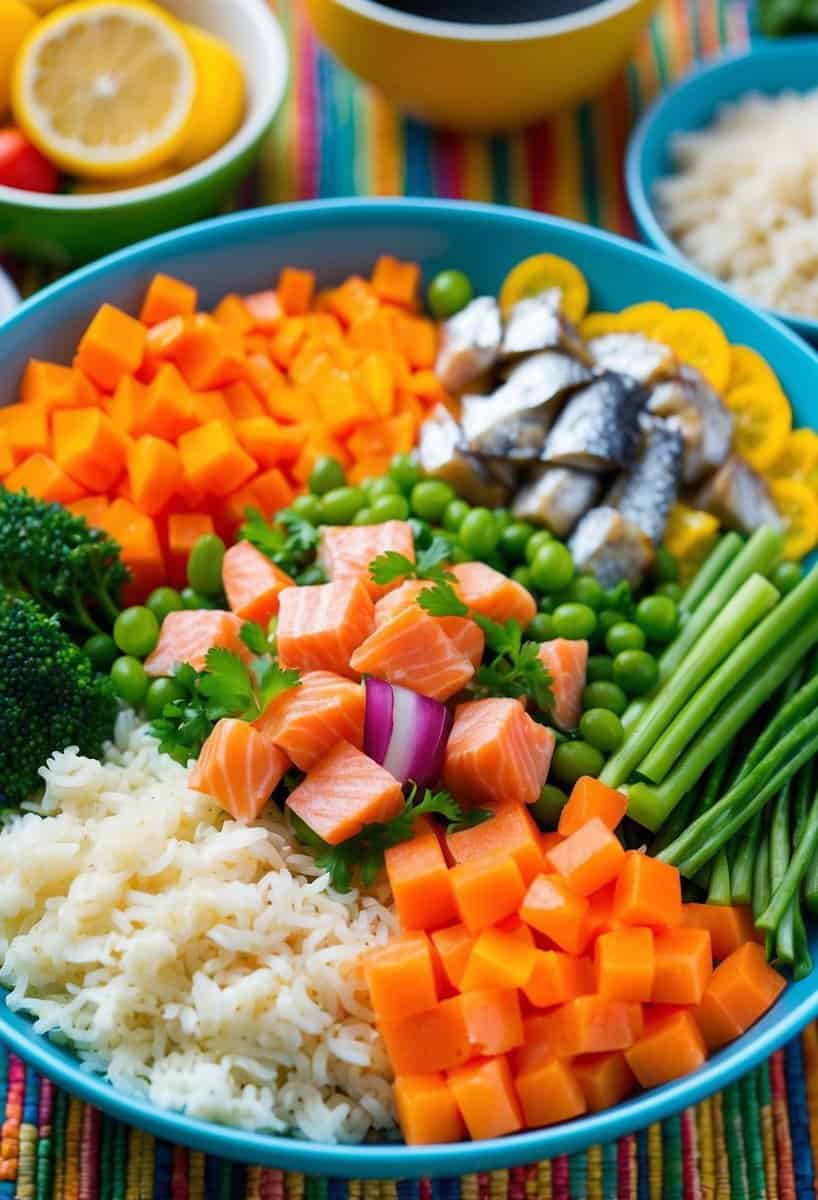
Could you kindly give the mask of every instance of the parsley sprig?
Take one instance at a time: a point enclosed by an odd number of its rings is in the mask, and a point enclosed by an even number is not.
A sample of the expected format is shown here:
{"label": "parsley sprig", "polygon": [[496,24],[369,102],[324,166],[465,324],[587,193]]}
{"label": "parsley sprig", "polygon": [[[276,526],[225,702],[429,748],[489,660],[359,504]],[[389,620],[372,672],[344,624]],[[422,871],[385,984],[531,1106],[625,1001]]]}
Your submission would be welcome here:
{"label": "parsley sprig", "polygon": [[419,551],[415,562],[396,551],[385,551],[372,561],[369,567],[370,578],[381,587],[401,580],[420,580],[445,581],[454,578],[446,561],[451,557],[451,545],[445,538],[434,537],[428,547]]}
{"label": "parsley sprig", "polygon": [[240,529],[239,538],[248,541],[285,572],[294,577],[313,563],[319,536],[318,531],[313,525],[290,510],[282,510],[276,516],[274,523],[269,523],[258,509],[248,507],[245,522]]}
{"label": "parsley sprig", "polygon": [[448,833],[472,827],[490,818],[493,814],[488,810],[477,808],[464,811],[447,791],[433,792],[427,788],[421,800],[417,800],[417,787],[413,784],[400,813],[389,822],[368,824],[356,835],[335,846],[329,845],[295,814],[290,811],[290,818],[296,836],[313,855],[317,866],[328,873],[333,887],[341,893],[351,890],[356,873],[362,887],[372,886],[384,863],[384,854],[387,849],[412,838],[414,822],[422,815],[434,815],[442,817],[447,823]]}

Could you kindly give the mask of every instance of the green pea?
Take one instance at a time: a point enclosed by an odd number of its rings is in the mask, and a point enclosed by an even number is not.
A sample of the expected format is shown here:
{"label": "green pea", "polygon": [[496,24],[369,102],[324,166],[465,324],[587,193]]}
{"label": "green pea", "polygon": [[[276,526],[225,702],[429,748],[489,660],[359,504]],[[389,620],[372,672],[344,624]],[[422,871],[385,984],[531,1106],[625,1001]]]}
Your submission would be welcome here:
{"label": "green pea", "polygon": [[102,633],[90,636],[84,643],[82,649],[90,660],[95,670],[102,673],[109,671],[119,652],[114,639],[107,634]]}
{"label": "green pea", "polygon": [[534,531],[527,522],[511,521],[501,530],[498,546],[502,553],[511,561],[521,563],[525,561],[527,543]]}
{"label": "green pea", "polygon": [[681,585],[674,582],[667,582],[659,585],[656,589],[656,594],[665,596],[672,600],[677,604],[680,602],[684,593]]}
{"label": "green pea", "polygon": [[617,683],[607,680],[598,680],[589,683],[583,692],[582,700],[584,709],[604,708],[620,716],[626,711],[628,701],[625,693]]}
{"label": "green pea", "polygon": [[530,536],[526,544],[525,551],[525,559],[530,566],[540,548],[554,541],[553,535],[547,530],[540,529],[533,532]]}
{"label": "green pea", "polygon": [[383,495],[374,500],[371,505],[370,510],[373,523],[381,523],[392,520],[405,521],[409,515],[409,503],[403,495]]}
{"label": "green pea", "polygon": [[574,565],[569,550],[562,544],[553,540],[538,550],[531,564],[532,575],[536,586],[544,591],[555,591],[564,588],[571,582],[574,572]]}
{"label": "green pea", "polygon": [[132,656],[121,656],[115,660],[110,669],[110,676],[115,694],[126,703],[135,708],[141,707],[148,689],[149,680],[142,663],[136,658]]}
{"label": "green pea", "polygon": [[471,510],[464,519],[458,534],[460,543],[467,552],[472,555],[474,559],[484,560],[494,552],[499,539],[499,532],[495,517],[489,509],[482,507],[476,507]]}
{"label": "green pea", "polygon": [[162,586],[151,592],[145,603],[146,607],[153,613],[160,625],[169,613],[183,609],[182,597],[176,589],[166,586]]}
{"label": "green pea", "polygon": [[307,521],[312,525],[321,525],[321,501],[309,492],[305,492],[304,496],[297,496],[290,506],[295,515],[303,521]]}
{"label": "green pea", "polygon": [[583,739],[598,750],[605,754],[614,753],[621,745],[624,739],[624,730],[621,722],[616,714],[609,709],[600,707],[586,710],[580,720],[579,731]]}
{"label": "green pea", "polygon": [[449,485],[440,480],[428,479],[416,483],[412,488],[410,498],[411,507],[415,515],[427,521],[434,523],[439,523],[447,506],[455,497],[455,492]]}
{"label": "green pea", "polygon": [[474,297],[473,287],[467,275],[459,270],[451,268],[442,271],[433,277],[427,288],[427,301],[429,310],[434,317],[439,320],[447,319],[463,309]]}
{"label": "green pea", "polygon": [[655,658],[645,651],[638,649],[626,649],[614,657],[614,681],[630,696],[640,696],[646,694],[655,687],[659,677],[658,667]]}
{"label": "green pea", "polygon": [[180,593],[182,601],[183,609],[188,610],[215,609],[219,605],[210,597],[205,595],[191,587],[184,587]]}
{"label": "green pea", "polygon": [[586,639],[592,635],[596,627],[596,615],[593,609],[586,605],[574,602],[560,604],[554,611],[552,619],[555,632],[560,637],[573,640]]}
{"label": "green pea", "polygon": [[308,486],[311,493],[318,496],[322,496],[331,491],[346,486],[346,475],[342,464],[336,459],[330,456],[321,456],[316,460],[309,477]]}
{"label": "green pea", "polygon": [[366,526],[376,523],[371,508],[365,507],[358,511],[352,521],[353,526]]}
{"label": "green pea", "polygon": [[467,551],[460,545],[455,545],[452,547],[451,558],[452,563],[456,565],[470,561],[470,557]]}
{"label": "green pea", "polygon": [[401,489],[395,480],[388,475],[387,475],[367,481],[361,483],[362,490],[366,493],[370,502],[374,502],[377,499],[383,496],[402,495]]}
{"label": "green pea", "polygon": [[409,524],[411,529],[416,550],[426,549],[431,543],[433,535],[432,530],[428,522],[419,519],[415,517],[409,517]]}
{"label": "green pea", "polygon": [[118,648],[123,654],[143,659],[155,648],[159,637],[159,623],[153,613],[145,606],[133,606],[120,613],[116,619],[113,629],[113,638]]}
{"label": "green pea", "polygon": [[403,493],[408,495],[417,482],[422,479],[422,471],[411,454],[398,454],[392,458],[389,469],[389,476],[396,482]]}
{"label": "green pea", "polygon": [[608,651],[614,657],[624,651],[631,650],[643,650],[646,643],[645,634],[639,626],[633,623],[621,620],[606,631],[605,644]]}
{"label": "green pea", "polygon": [[532,815],[540,828],[546,830],[556,830],[562,810],[567,802],[568,797],[565,792],[555,786],[546,784],[543,788],[538,799],[529,807]]}
{"label": "green pea", "polygon": [[145,707],[147,715],[151,720],[155,720],[162,716],[165,706],[183,698],[187,695],[186,691],[175,679],[168,677],[159,677],[150,681],[145,698]]}
{"label": "green pea", "polygon": [[596,611],[602,608],[605,598],[604,590],[595,578],[589,575],[580,575],[575,577],[570,586],[571,598],[579,603],[587,606]]}
{"label": "green pea", "polygon": [[786,561],[778,564],[771,573],[771,581],[783,596],[793,590],[801,581],[803,577],[803,567],[797,562]]}
{"label": "green pea", "polygon": [[512,521],[512,516],[510,510],[504,507],[497,507],[492,511],[497,525],[498,530],[501,534]]}
{"label": "green pea", "polygon": [[657,550],[652,569],[652,575],[659,583],[672,582],[678,582],[680,577],[678,561],[671,552],[661,545]]}
{"label": "green pea", "polygon": [[323,518],[326,523],[332,525],[347,525],[351,523],[356,515],[366,504],[366,497],[362,489],[357,487],[343,486],[331,490],[322,497],[322,508]]}
{"label": "green pea", "polygon": [[583,739],[560,743],[555,750],[550,771],[558,783],[567,788],[571,788],[582,776],[598,777],[604,763],[604,758],[599,750]]}
{"label": "green pea", "polygon": [[627,619],[632,608],[633,602],[631,586],[626,581],[605,592],[604,606],[616,610],[620,613],[620,619]]}
{"label": "green pea", "polygon": [[588,660],[586,672],[586,677],[589,683],[612,680],[613,678],[613,661],[609,656],[601,655],[591,655]]}
{"label": "green pea", "polygon": [[456,497],[447,504],[442,516],[442,524],[445,529],[452,533],[458,533],[463,522],[470,511],[470,506],[464,501]]}
{"label": "green pea", "polygon": [[528,566],[521,565],[513,569],[510,577],[520,584],[528,590],[533,592],[533,581],[530,569]]}
{"label": "green pea", "polygon": [[198,538],[191,551],[187,565],[187,579],[190,586],[203,594],[212,596],[218,594],[222,587],[222,568],[226,548],[223,540],[217,534],[205,534]]}
{"label": "green pea", "polygon": [[622,618],[620,613],[613,609],[602,609],[597,615],[597,633],[603,644],[610,629],[621,622]]}
{"label": "green pea", "polygon": [[678,629],[678,610],[676,604],[668,597],[659,595],[645,596],[637,605],[635,617],[636,622],[650,641],[665,643],[673,639]]}
{"label": "green pea", "polygon": [[550,614],[539,612],[532,619],[527,628],[526,633],[530,639],[540,642],[544,642],[549,640],[555,636],[555,627],[553,619]]}

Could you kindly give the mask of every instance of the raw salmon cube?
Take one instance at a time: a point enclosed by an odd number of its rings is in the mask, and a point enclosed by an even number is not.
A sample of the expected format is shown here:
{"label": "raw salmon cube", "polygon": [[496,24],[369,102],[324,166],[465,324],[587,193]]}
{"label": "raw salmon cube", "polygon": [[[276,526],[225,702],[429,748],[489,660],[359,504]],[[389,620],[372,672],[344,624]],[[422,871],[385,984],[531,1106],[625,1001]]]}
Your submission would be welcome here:
{"label": "raw salmon cube", "polygon": [[239,541],[227,550],[224,557],[222,574],[224,590],[231,610],[243,621],[254,621],[266,627],[271,617],[277,613],[280,592],[295,585],[292,579],[249,542]]}
{"label": "raw salmon cube", "polygon": [[[476,671],[480,664],[483,656],[485,642],[484,634],[477,624],[467,617],[448,617],[434,618],[458,650],[471,661]],[[419,595],[426,589],[433,585],[430,581],[407,580],[394,590],[381,597],[375,605],[375,625],[377,629],[392,617],[408,608],[416,605]]]}
{"label": "raw salmon cube", "polygon": [[408,522],[393,520],[369,526],[325,526],[321,532],[318,554],[318,562],[325,570],[330,580],[363,579],[371,595],[377,598],[398,585],[395,583],[382,587],[374,583],[369,574],[370,564],[381,554],[387,551],[398,552],[413,563],[415,559],[413,534]]}
{"label": "raw salmon cube", "polygon": [[461,600],[472,610],[499,623],[514,619],[525,629],[536,613],[537,607],[534,598],[522,585],[486,564],[478,562],[457,564],[451,569],[456,581],[454,587]]}
{"label": "raw salmon cube", "polygon": [[287,802],[290,809],[327,843],[336,845],[357,834],[366,824],[388,822],[400,812],[404,803],[401,785],[390,773],[348,742],[341,741],[312,769],[304,780],[290,795]]}
{"label": "raw salmon cube", "polygon": [[371,634],[374,623],[374,607],[368,591],[360,579],[348,579],[327,584],[287,588],[279,595],[279,619],[277,635],[280,665],[286,668],[296,668],[302,671],[325,670],[357,679],[357,671],[351,663],[352,654]]}
{"label": "raw salmon cube", "polygon": [[187,662],[197,670],[203,669],[208,650],[216,646],[235,652],[245,659],[249,659],[249,654],[239,635],[242,623],[235,614],[219,610],[182,610],[169,613],[163,620],[158,644],[143,663],[148,676],[170,675],[175,665]]}
{"label": "raw salmon cube", "polygon": [[363,732],[365,700],[363,686],[331,672],[311,671],[302,675],[300,685],[277,696],[255,723],[256,727],[287,753],[297,767],[307,772],[341,740],[360,748],[363,743]]}
{"label": "raw salmon cube", "polygon": [[515,803],[530,804],[537,799],[547,777],[555,742],[552,731],[532,720],[515,699],[491,698],[458,705],[446,752],[443,777],[445,785],[463,805]]}
{"label": "raw salmon cube", "polygon": [[257,818],[289,766],[288,757],[246,721],[225,717],[217,723],[203,746],[198,760],[191,769],[188,783],[190,788],[211,795],[238,821],[248,824]]}
{"label": "raw salmon cube", "polygon": [[582,695],[585,687],[588,656],[588,642],[584,640],[572,640],[558,638],[541,644],[537,655],[550,675],[553,700],[551,712],[554,720],[561,729],[572,730],[578,725],[582,710]]}
{"label": "raw salmon cube", "polygon": [[416,605],[405,609],[380,626],[358,648],[352,656],[351,665],[356,672],[372,675],[440,701],[445,701],[463,688],[474,676],[474,668],[470,660],[458,651],[436,621]]}

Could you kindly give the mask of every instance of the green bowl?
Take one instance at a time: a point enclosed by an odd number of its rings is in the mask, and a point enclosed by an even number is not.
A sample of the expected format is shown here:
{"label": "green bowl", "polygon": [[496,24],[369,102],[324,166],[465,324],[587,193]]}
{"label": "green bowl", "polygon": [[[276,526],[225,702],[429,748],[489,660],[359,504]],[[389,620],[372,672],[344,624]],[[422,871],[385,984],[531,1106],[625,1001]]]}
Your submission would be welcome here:
{"label": "green bowl", "polygon": [[172,230],[218,213],[254,162],[283,98],[287,79],[287,51],[280,25],[265,0],[162,0],[163,6],[180,19],[223,37],[234,49],[245,69],[248,100],[244,122],[232,139],[208,159],[165,180],[119,192],[79,195],[69,194],[47,195],[0,186],[0,250],[48,261],[59,267],[85,262],[151,236]]}

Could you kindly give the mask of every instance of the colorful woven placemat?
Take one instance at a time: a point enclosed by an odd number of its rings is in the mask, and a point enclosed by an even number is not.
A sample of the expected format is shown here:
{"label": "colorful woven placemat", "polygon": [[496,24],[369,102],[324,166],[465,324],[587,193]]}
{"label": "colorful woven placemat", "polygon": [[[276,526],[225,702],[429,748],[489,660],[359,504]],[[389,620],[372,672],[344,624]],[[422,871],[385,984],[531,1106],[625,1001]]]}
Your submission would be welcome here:
{"label": "colorful woven placemat", "polygon": [[[110,1119],[59,1090],[0,1046],[0,1200],[337,1200],[581,1200],[813,1200],[818,1194],[818,1029],[812,1025],[799,1038],[738,1083],[692,1109],[619,1142],[524,1168],[450,1180],[393,1183],[329,1181],[238,1165],[170,1145]],[[317,46],[298,0],[279,5],[291,49],[292,81],[286,106],[265,148],[262,163],[238,196],[238,207],[323,196],[402,193],[493,201],[557,213],[632,235],[633,230],[623,187],[621,165],[629,129],[643,107],[694,59],[748,40],[746,9],[724,0],[664,0],[626,69],[596,102],[512,137],[485,139],[433,132],[398,115],[389,104],[337,66]],[[22,266],[23,286],[28,292],[46,281],[40,271]]]}

